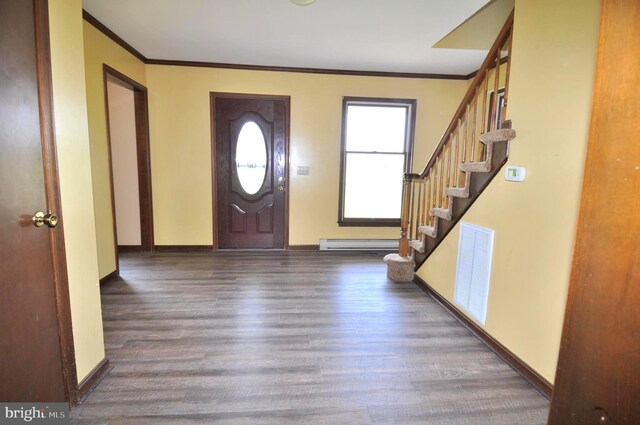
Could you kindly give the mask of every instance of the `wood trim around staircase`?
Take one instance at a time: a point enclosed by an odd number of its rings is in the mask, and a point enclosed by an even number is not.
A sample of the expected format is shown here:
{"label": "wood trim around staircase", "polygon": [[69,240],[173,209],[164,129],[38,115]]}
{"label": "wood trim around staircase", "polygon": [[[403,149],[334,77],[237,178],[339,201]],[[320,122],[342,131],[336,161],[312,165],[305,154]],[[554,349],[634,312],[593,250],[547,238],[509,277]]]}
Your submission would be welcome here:
{"label": "wood trim around staircase", "polygon": [[444,308],[457,320],[475,336],[496,354],[535,388],[550,401],[553,390],[553,385],[512,352],[465,315],[455,306],[436,291],[427,283],[416,274],[413,281],[417,286]]}
{"label": "wood trim around staircase", "polygon": [[80,405],[87,397],[107,375],[112,368],[109,364],[109,359],[105,356],[98,364],[78,385],[78,397]]}

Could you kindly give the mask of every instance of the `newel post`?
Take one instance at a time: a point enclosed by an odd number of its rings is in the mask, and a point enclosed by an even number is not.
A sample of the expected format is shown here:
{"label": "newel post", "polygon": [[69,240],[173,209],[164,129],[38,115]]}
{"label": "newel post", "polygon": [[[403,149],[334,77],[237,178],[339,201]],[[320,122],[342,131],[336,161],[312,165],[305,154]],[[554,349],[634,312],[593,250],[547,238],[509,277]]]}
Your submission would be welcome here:
{"label": "newel post", "polygon": [[411,200],[413,179],[419,177],[419,175],[411,173],[405,173],[403,181],[403,191],[401,217],[401,234],[399,242],[399,255],[402,257],[408,257],[409,247],[408,231]]}

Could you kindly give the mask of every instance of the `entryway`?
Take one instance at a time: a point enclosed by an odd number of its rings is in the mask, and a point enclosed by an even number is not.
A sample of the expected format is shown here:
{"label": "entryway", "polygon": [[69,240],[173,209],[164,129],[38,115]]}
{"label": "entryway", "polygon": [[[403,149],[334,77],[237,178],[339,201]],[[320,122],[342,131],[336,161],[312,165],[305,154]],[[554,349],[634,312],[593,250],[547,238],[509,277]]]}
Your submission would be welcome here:
{"label": "entryway", "polygon": [[287,192],[289,97],[219,93],[211,93],[213,148],[214,226],[214,247],[221,249],[285,249],[288,244],[288,199]]}
{"label": "entryway", "polygon": [[147,102],[147,91],[145,87],[109,66],[104,65],[104,80],[109,148],[109,159],[116,263],[118,268],[118,253],[123,251],[152,252],[154,244],[149,142]]}

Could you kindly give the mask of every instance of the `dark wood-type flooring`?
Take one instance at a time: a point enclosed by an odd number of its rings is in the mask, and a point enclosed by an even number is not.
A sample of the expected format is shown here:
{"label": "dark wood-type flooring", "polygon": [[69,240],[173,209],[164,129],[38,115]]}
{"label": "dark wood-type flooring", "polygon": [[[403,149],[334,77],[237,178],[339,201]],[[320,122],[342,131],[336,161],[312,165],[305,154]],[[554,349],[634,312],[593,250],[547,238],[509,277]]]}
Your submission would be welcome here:
{"label": "dark wood-type flooring", "polygon": [[72,424],[332,424],[533,425],[546,423],[549,402],[436,303],[413,284],[389,282],[380,254],[351,254],[304,252],[222,252],[214,254],[126,254],[121,257],[121,278],[102,287],[105,345],[113,370],[82,405],[72,410]]}

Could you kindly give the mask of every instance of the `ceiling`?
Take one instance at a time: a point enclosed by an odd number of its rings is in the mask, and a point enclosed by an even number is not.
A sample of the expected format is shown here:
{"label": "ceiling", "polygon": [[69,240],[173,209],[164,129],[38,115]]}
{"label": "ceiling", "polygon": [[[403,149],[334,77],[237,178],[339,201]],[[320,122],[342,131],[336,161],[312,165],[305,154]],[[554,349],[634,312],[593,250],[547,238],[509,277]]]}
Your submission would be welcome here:
{"label": "ceiling", "polygon": [[515,5],[515,0],[493,0],[482,8],[466,21],[438,42],[434,47],[439,48],[457,48],[483,50],[489,50],[495,40],[499,30],[504,24]]}
{"label": "ceiling", "polygon": [[[489,0],[318,0],[307,6],[296,6],[288,0],[83,0],[83,8],[149,59],[179,60],[251,65],[314,68],[367,71],[449,74],[465,75],[477,70],[486,54],[486,50],[432,47],[487,4]],[[486,29],[495,37],[500,27]]]}

